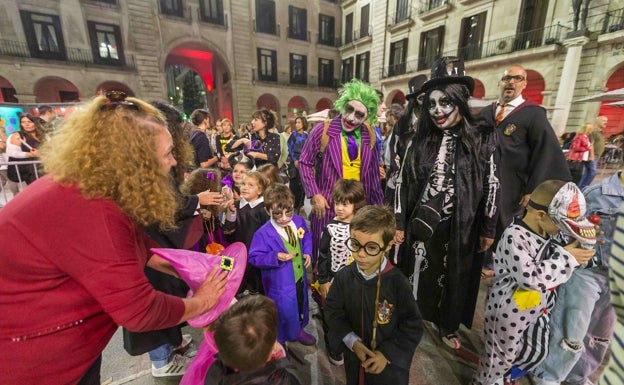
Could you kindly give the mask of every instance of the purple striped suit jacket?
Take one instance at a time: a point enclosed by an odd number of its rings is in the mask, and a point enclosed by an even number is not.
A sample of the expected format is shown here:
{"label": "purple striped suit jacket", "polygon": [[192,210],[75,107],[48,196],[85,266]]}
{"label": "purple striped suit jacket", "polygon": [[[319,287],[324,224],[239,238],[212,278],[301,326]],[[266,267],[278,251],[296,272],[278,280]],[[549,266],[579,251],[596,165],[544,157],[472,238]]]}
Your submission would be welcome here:
{"label": "purple striped suit jacket", "polygon": [[[342,162],[342,139],[341,134],[342,128],[341,124],[342,116],[340,115],[331,121],[327,131],[329,138],[328,144],[321,160],[321,165],[318,175],[315,175],[315,165],[320,146],[324,123],[320,123],[313,128],[304,146],[299,162],[299,167],[306,196],[311,197],[319,193],[326,198],[333,213],[333,203],[331,199],[331,192],[335,183],[343,177]],[[377,146],[370,147],[370,136],[368,130],[360,128],[361,132],[361,173],[360,180],[363,184],[367,195],[367,204],[383,204],[383,192],[381,188],[379,166],[379,152]]]}

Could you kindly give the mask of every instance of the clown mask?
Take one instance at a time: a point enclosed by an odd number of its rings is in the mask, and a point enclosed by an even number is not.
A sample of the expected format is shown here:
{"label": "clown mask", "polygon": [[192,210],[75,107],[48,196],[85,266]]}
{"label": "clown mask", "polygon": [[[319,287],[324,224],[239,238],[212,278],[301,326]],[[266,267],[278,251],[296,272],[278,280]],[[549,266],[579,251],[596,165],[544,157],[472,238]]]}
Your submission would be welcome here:
{"label": "clown mask", "polygon": [[446,130],[456,125],[461,120],[461,116],[459,112],[459,108],[452,102],[447,94],[439,90],[433,90],[429,97],[429,103],[428,111],[433,122],[439,129]]}
{"label": "clown mask", "polygon": [[586,201],[580,189],[573,182],[567,182],[557,193],[552,200],[548,208],[548,214],[559,229],[568,236],[578,240],[582,248],[589,249],[593,248],[596,243],[596,230],[594,226],[586,217]]}

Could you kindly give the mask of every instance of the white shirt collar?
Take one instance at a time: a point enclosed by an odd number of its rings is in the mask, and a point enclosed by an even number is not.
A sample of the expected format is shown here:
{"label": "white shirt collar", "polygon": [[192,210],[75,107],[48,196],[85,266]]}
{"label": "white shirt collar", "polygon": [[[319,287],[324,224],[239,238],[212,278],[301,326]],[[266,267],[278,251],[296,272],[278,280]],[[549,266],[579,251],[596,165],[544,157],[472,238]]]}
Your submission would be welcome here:
{"label": "white shirt collar", "polygon": [[247,201],[246,199],[241,197],[239,205],[239,208],[243,208],[244,206],[248,205],[251,207],[249,208],[254,208],[259,205],[259,204],[264,202],[264,197],[262,196],[257,199],[251,202]]}
{"label": "white shirt collar", "polygon": [[[522,95],[521,93],[519,96],[507,103],[505,103],[506,106],[510,106],[514,108],[518,106],[524,102],[525,100]],[[503,104],[499,101],[497,103],[497,107]]]}
{"label": "white shirt collar", "polygon": [[[281,237],[288,239],[288,237],[284,227],[280,226],[272,217],[270,221],[272,225]],[[298,234],[297,233],[296,225],[293,220],[291,220],[288,225],[289,226],[290,226],[294,233],[294,234]]]}
{"label": "white shirt collar", "polygon": [[387,258],[384,256],[382,260],[380,269],[376,269],[371,275],[367,275],[361,270],[357,264],[356,263],[356,267],[358,271],[363,277],[367,281],[372,279],[376,277],[377,276],[379,271],[383,271],[385,269],[387,262]]}

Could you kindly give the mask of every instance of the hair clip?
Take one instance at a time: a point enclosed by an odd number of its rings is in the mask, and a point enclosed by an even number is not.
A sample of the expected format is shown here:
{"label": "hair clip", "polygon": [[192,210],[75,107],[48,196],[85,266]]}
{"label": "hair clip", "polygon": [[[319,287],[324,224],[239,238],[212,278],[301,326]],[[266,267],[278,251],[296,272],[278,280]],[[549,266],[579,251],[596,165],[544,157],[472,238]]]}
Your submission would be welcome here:
{"label": "hair clip", "polygon": [[118,106],[122,106],[130,108],[138,111],[139,107],[134,103],[130,102],[126,100],[127,94],[122,91],[113,90],[105,92],[105,95],[108,100],[106,103],[101,106],[101,110],[108,110],[116,108]]}
{"label": "hair clip", "polygon": [[205,173],[207,174],[206,175],[205,178],[209,180],[214,180],[216,176],[215,173],[209,171]]}
{"label": "hair clip", "polygon": [[226,176],[222,178],[221,183],[221,184],[230,188],[231,189],[233,189],[234,182],[232,177],[231,174],[227,174]]}

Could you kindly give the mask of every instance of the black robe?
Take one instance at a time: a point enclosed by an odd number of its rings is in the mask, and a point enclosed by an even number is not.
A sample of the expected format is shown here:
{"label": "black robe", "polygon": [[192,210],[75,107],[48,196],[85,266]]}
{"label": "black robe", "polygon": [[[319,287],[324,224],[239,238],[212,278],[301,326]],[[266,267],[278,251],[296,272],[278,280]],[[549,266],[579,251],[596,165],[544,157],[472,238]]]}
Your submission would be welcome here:
{"label": "black robe", "polygon": [[[413,296],[405,294],[411,292],[409,283],[399,270],[388,263],[381,273],[381,284],[379,296],[380,312],[376,334],[377,348],[390,362],[379,375],[365,373],[365,384],[370,385],[380,384],[407,385],[409,378],[409,370],[415,350],[421,339],[423,332],[422,318]],[[358,271],[357,266],[355,261],[336,273],[333,283],[329,291],[324,308],[324,316],[329,328],[327,336],[330,351],[344,354],[347,385],[357,385],[361,364],[355,353],[349,350],[343,342],[343,338],[351,332],[356,333],[367,347],[371,348],[372,327],[375,311],[374,307],[377,285],[377,277],[366,281]]]}
{"label": "black robe", "polygon": [[530,193],[541,183],[550,179],[556,179],[570,181],[571,177],[567,163],[555,133],[547,119],[545,109],[532,101],[527,99],[504,118],[499,125],[495,127],[495,119],[496,103],[483,108],[480,113],[480,117],[490,126],[495,128],[498,138],[498,161],[499,167],[498,174],[500,179],[501,187],[499,210],[499,221],[497,227],[497,240],[507,226],[511,224],[515,215],[522,215],[524,210],[518,204],[523,196]]}
{"label": "black robe", "polygon": [[[488,201],[493,195],[498,200],[499,193],[497,189],[490,191],[490,180],[493,174],[490,162],[496,147],[496,134],[486,126],[480,124],[478,128],[469,127],[470,138],[465,134],[458,134],[455,156],[454,195],[454,206],[449,220],[442,222],[429,241],[424,244],[428,257],[438,264],[434,269],[423,273],[418,280],[418,304],[424,319],[434,322],[448,333],[458,329],[460,322],[471,328],[479,287],[483,253],[476,253],[480,236],[494,238],[496,222],[496,201]],[[401,249],[398,266],[410,280],[416,279],[420,272],[414,272],[416,244],[410,222],[420,204],[420,200],[432,173],[443,138],[443,131],[432,129],[414,137],[406,152],[397,189],[397,229],[405,231],[405,240]]]}

